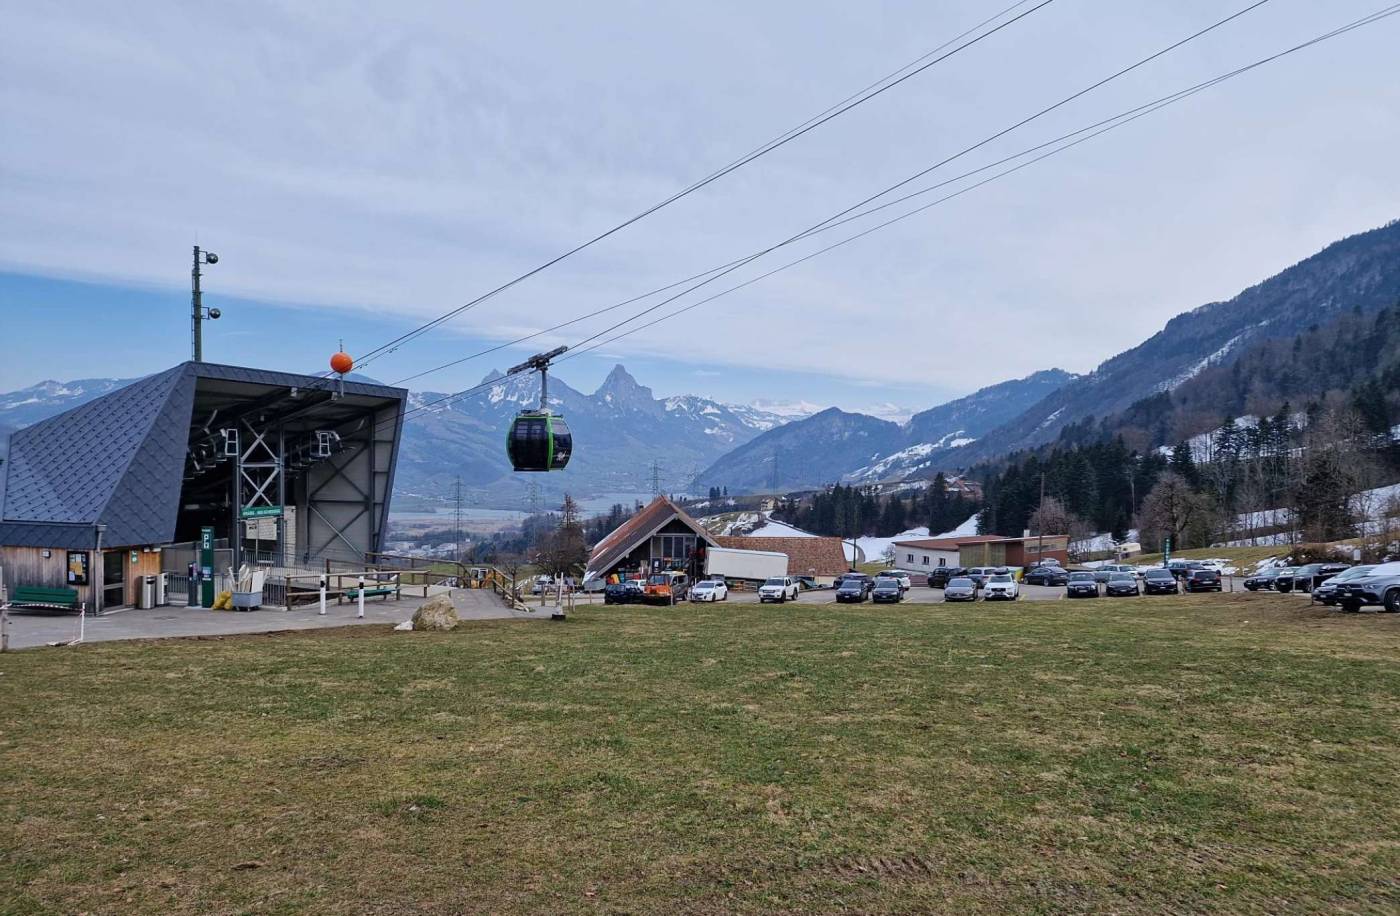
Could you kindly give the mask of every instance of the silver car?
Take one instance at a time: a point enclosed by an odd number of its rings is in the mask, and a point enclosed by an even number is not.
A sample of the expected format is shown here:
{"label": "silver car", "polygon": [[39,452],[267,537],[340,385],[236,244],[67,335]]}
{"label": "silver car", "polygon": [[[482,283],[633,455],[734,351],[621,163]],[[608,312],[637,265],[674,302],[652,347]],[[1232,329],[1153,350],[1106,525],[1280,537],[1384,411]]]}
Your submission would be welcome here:
{"label": "silver car", "polygon": [[949,580],[944,590],[944,601],[976,601],[978,590],[975,580],[967,577],[957,577]]}

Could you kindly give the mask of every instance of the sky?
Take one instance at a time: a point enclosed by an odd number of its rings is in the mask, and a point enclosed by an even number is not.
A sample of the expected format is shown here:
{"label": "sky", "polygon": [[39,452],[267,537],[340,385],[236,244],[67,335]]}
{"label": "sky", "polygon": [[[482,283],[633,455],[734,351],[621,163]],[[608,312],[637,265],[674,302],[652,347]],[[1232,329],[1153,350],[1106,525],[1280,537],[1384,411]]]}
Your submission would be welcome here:
{"label": "sky", "polygon": [[[205,328],[207,360],[318,372],[338,345],[360,354],[543,263],[640,212],[1001,10],[1012,0],[866,3],[796,2],[399,3],[383,9],[253,1],[236,4],[9,4],[0,38],[0,391],[52,378],[141,376],[189,357],[188,264],[194,243],[220,254],[204,276],[205,302],[224,314]],[[695,393],[729,401],[801,401],[850,409],[921,408],[1053,365],[1080,373],[1151,335],[1175,314],[1234,294],[1342,237],[1400,218],[1394,151],[1400,147],[1400,16],[1241,77],[825,254],[558,366],[559,378],[588,391],[619,361],[659,394]],[[362,368],[389,383],[762,250],[1247,5],[1251,1],[1054,0],[1012,25]],[[1271,0],[1226,26],[936,171],[912,189],[954,176],[1272,53],[1380,8],[1381,2]],[[585,323],[410,382],[415,390],[456,391],[541,349],[575,342],[663,298],[654,296]],[[779,250],[638,320],[660,316],[866,228],[873,217]]]}

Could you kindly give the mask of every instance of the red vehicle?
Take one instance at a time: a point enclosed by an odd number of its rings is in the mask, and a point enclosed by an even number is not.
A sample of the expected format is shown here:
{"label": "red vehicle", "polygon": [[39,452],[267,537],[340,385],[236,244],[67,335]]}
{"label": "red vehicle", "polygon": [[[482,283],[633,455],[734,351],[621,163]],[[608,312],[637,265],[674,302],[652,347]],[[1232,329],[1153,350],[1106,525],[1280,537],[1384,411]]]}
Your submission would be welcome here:
{"label": "red vehicle", "polygon": [[648,577],[643,589],[643,600],[648,603],[673,605],[685,598],[689,587],[688,577],[685,573],[673,571],[654,573]]}

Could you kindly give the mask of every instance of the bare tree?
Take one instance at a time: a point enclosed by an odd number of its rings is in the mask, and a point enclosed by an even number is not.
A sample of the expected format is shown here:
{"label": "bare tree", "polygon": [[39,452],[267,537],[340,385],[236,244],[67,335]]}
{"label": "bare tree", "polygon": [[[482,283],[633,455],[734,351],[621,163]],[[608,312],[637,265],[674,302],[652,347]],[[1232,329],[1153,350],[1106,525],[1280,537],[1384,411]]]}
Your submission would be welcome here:
{"label": "bare tree", "polygon": [[1194,491],[1180,475],[1170,472],[1165,472],[1144,500],[1139,517],[1140,539],[1145,548],[1161,549],[1165,538],[1170,537],[1175,545],[1183,548],[1193,544],[1208,545],[1216,519],[1215,506],[1208,496]]}
{"label": "bare tree", "polygon": [[1329,409],[1318,415],[1306,431],[1292,502],[1304,539],[1314,542],[1327,542],[1355,536],[1359,522],[1366,517],[1365,507],[1361,505],[1362,493],[1375,477],[1373,462],[1365,454],[1370,437],[1359,415],[1348,409]]}
{"label": "bare tree", "polygon": [[561,509],[558,526],[553,530],[543,534],[536,546],[536,561],[542,572],[552,576],[580,576],[584,572],[588,557],[588,549],[580,518],[578,504],[566,493]]}

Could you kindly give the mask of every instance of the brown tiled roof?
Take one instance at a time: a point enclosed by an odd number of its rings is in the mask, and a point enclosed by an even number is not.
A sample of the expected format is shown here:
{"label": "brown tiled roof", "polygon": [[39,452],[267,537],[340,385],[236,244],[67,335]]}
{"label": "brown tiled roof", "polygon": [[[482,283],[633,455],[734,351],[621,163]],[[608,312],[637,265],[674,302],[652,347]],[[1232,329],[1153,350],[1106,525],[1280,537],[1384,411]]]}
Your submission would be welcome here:
{"label": "brown tiled roof", "polygon": [[789,559],[788,570],[790,575],[838,576],[848,571],[850,567],[844,552],[842,539],[834,537],[754,537],[720,536],[715,539],[722,548],[778,552],[786,554]]}
{"label": "brown tiled roof", "polygon": [[949,538],[917,539],[895,541],[893,545],[911,547],[916,549],[956,551],[965,544],[999,541],[1004,539],[999,535],[970,535]]}
{"label": "brown tiled roof", "polygon": [[588,565],[588,570],[601,572],[612,567],[654,532],[674,519],[679,519],[704,540],[712,545],[717,542],[702,525],[665,496],[658,496],[648,505],[598,542],[591,553]]}

